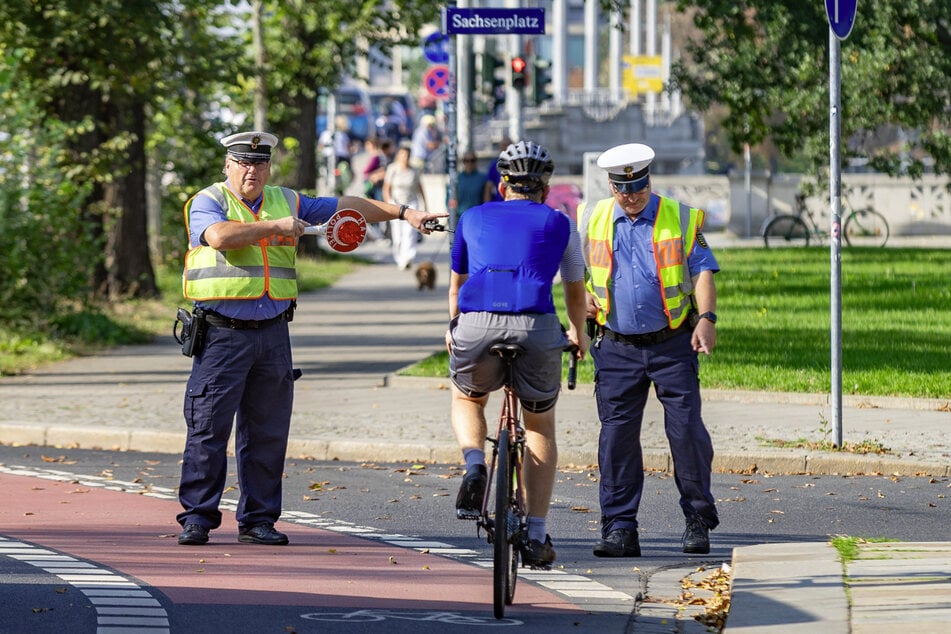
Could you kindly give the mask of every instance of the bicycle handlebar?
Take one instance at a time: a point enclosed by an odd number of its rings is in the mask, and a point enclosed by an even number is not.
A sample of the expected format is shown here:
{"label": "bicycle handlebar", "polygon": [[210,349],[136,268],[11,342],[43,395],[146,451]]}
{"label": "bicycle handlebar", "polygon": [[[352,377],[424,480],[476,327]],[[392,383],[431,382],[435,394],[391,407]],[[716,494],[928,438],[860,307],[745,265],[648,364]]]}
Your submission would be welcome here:
{"label": "bicycle handlebar", "polygon": [[423,226],[431,231],[441,232],[445,232],[454,233],[453,229],[449,229],[446,225],[440,224],[438,220],[433,219],[433,220],[424,221]]}

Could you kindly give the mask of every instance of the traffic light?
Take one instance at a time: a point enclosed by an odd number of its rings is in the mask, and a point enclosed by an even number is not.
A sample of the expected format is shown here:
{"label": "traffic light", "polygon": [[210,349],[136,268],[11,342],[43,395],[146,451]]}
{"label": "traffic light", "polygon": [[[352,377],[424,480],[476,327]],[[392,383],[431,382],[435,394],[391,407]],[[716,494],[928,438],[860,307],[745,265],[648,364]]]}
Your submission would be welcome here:
{"label": "traffic light", "polygon": [[504,73],[498,70],[504,67],[504,61],[491,53],[483,53],[481,60],[481,72],[483,91],[485,93],[490,110],[494,112],[504,101],[505,97],[505,82]]}
{"label": "traffic light", "polygon": [[511,62],[512,78],[512,87],[518,90],[523,89],[526,83],[526,61],[521,57],[517,56],[512,58]]}
{"label": "traffic light", "polygon": [[536,58],[533,62],[534,71],[533,76],[533,93],[535,104],[539,105],[546,100],[552,98],[551,87],[551,61],[543,58]]}

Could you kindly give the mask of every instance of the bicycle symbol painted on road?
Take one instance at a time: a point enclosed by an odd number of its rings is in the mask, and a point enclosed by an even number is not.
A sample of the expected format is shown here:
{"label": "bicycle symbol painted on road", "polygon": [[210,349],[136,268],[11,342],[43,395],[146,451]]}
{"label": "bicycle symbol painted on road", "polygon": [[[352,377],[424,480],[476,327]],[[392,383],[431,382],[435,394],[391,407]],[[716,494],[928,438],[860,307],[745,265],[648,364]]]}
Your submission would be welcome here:
{"label": "bicycle symbol painted on road", "polygon": [[479,626],[513,626],[524,625],[522,621],[510,618],[498,619],[488,617],[470,616],[455,612],[408,612],[388,610],[379,610],[363,609],[350,612],[319,612],[302,614],[301,618],[308,620],[320,621],[366,623],[384,621],[389,619],[428,622],[436,622],[456,625]]}

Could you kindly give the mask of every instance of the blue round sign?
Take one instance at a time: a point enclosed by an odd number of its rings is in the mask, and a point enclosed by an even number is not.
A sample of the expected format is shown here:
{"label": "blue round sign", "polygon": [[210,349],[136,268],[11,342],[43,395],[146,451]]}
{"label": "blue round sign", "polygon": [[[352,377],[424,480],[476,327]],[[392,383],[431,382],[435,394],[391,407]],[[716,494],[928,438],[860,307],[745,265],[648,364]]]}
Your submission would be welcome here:
{"label": "blue round sign", "polygon": [[448,36],[439,32],[435,32],[427,36],[423,44],[423,51],[424,55],[429,62],[436,64],[445,64],[449,61],[448,44],[449,39]]}
{"label": "blue round sign", "polygon": [[847,38],[851,31],[854,25],[857,9],[857,0],[825,0],[826,10],[830,27],[839,40],[843,40]]}

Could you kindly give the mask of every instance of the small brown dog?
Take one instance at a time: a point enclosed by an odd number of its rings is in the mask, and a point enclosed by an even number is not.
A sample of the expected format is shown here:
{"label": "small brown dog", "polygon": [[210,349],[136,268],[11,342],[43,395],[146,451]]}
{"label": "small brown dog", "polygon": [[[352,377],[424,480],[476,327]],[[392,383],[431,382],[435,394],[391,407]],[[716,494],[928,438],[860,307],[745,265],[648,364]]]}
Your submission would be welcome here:
{"label": "small brown dog", "polygon": [[423,291],[424,287],[430,290],[434,290],[436,282],[437,272],[435,265],[432,261],[427,260],[420,263],[416,269],[415,274],[418,284],[418,290]]}

